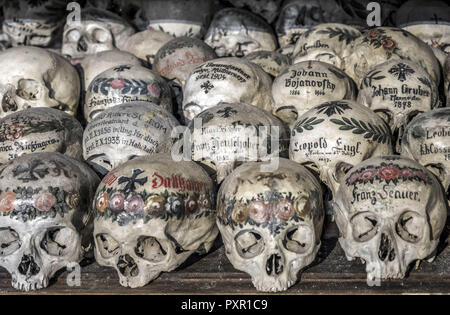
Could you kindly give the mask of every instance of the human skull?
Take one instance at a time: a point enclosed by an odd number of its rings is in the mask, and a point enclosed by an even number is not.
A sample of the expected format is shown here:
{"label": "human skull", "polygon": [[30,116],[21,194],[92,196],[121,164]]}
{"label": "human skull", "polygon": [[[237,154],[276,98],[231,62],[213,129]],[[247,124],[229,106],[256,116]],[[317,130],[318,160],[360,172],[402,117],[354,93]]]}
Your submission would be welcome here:
{"label": "human skull", "polygon": [[157,153],[170,151],[172,143],[170,136],[173,128],[178,125],[177,120],[168,112],[161,107],[155,104],[146,102],[131,102],[110,108],[102,112],[93,120],[87,125],[83,135],[83,157],[99,174],[104,175],[114,168],[137,156],[150,155]]}
{"label": "human skull", "polygon": [[435,175],[440,181],[447,195],[447,198],[450,202],[450,129],[449,125],[450,119],[450,108],[435,109],[419,115],[408,124],[402,139],[402,155],[413,159],[425,167]]}
{"label": "human skull", "polygon": [[103,180],[97,190],[95,204],[94,235],[96,244],[95,255],[97,262],[101,265],[115,268],[118,273],[121,285],[132,288],[141,287],[158,277],[161,272],[169,272],[178,267],[194,252],[207,253],[210,249],[219,232],[216,226],[215,193],[212,181],[204,170],[193,161],[174,162],[169,155],[154,155],[156,156],[134,159],[112,170]]}
{"label": "human skull", "polygon": [[368,285],[374,285],[385,279],[399,279],[404,278],[409,264],[414,261],[434,258],[440,235],[444,228],[447,214],[446,203],[438,182],[431,173],[415,161],[397,156],[388,156],[369,159],[351,169],[342,180],[335,201],[336,222],[340,231],[339,242],[345,253],[348,260],[352,260],[359,256],[366,262],[367,281]]}
{"label": "human skull", "polygon": [[62,57],[57,54],[41,48],[25,46],[8,49],[0,53],[0,69],[2,69],[2,74],[0,74],[0,96],[1,102],[0,117],[3,117],[13,112],[19,111],[31,107],[50,107],[59,109],[72,115],[76,115],[80,92],[80,79],[78,74],[74,67]]}
{"label": "human skull", "polygon": [[392,59],[410,60],[425,69],[435,82],[437,86],[440,81],[440,69],[439,64],[430,47],[412,34],[402,29],[390,27],[378,27],[365,30],[362,35],[354,41],[352,48],[344,51],[345,70],[348,75],[353,78],[359,86],[363,77],[374,67]]}
{"label": "human skull", "polygon": [[271,112],[273,102],[271,92],[271,87],[272,81],[269,75],[259,66],[247,60],[233,57],[229,58],[221,58],[206,62],[196,67],[191,73],[186,81],[184,91],[183,108],[184,116],[189,120],[202,111],[223,102],[230,103],[243,103],[250,104]]}
{"label": "human skull", "polygon": [[96,76],[90,84],[86,92],[84,108],[84,113],[85,119],[89,122],[104,110],[125,103],[140,101],[151,102],[162,107],[169,112],[172,112],[172,99],[171,89],[164,79],[149,69],[140,66],[123,64],[109,69]]}
{"label": "human skull", "polygon": [[234,7],[241,8],[249,10],[258,15],[261,16],[270,24],[275,21],[278,15],[280,7],[282,0],[230,0],[230,1]]}
{"label": "human skull", "polygon": [[277,52],[269,51],[258,51],[249,54],[244,58],[260,66],[265,72],[274,77],[278,76],[282,71],[290,65],[290,61],[289,57]]}
{"label": "human skull", "polygon": [[160,75],[170,80],[174,80],[182,89],[190,73],[196,66],[207,61],[218,58],[217,57],[213,49],[197,38],[179,37],[168,42],[160,48],[156,54],[153,69]]}
{"label": "human skull", "polygon": [[225,8],[216,13],[205,37],[205,43],[212,47],[219,57],[242,57],[254,51],[265,50],[274,51],[277,47],[277,40],[270,26],[261,18],[245,10],[233,8]]}
{"label": "human skull", "polygon": [[276,159],[281,155],[287,155],[289,132],[283,122],[269,113],[252,105],[235,103],[223,103],[214,107],[207,109],[194,118],[188,126],[191,132],[192,160],[198,161],[214,171],[219,184],[240,163],[250,161],[268,161],[272,159]]}
{"label": "human skull", "polygon": [[308,60],[315,60],[330,63],[343,70],[345,66],[344,57],[345,53],[350,53],[351,47],[355,40],[361,36],[361,32],[357,28],[343,24],[333,23],[326,23],[318,25],[303,33],[297,40],[293,53],[293,64]]}
{"label": "human skull", "polygon": [[291,126],[296,122],[298,117],[302,115],[314,106],[328,101],[339,100],[355,100],[357,91],[356,87],[352,79],[347,76],[342,70],[330,64],[318,61],[306,61],[294,64],[285,70],[278,76],[275,79],[272,86],[272,94],[274,101],[273,113]]}
{"label": "human skull", "polygon": [[29,291],[45,288],[58,270],[68,267],[82,260],[84,251],[92,245],[92,214],[91,204],[99,179],[85,164],[61,154],[45,152],[24,155],[8,162],[0,167],[0,265],[12,275],[12,285],[16,290]]}
{"label": "human skull", "polygon": [[12,46],[20,46],[24,45],[31,46],[49,47],[56,43],[60,39],[67,2],[59,0],[35,1],[17,0],[15,1],[2,1],[4,18],[6,19],[3,22],[3,31],[10,39]]}
{"label": "human skull", "polygon": [[390,126],[396,145],[396,151],[401,153],[401,139],[406,126],[417,114],[431,110],[438,105],[439,95],[438,90],[434,81],[426,71],[419,65],[407,60],[396,59],[380,64],[373,68],[363,77],[358,96],[358,102],[370,108],[382,118]]}
{"label": "human skull", "polygon": [[371,157],[392,154],[391,134],[389,128],[382,119],[368,108],[360,104],[345,100],[341,101],[332,101],[315,106],[299,118],[291,132],[291,139],[289,152],[290,159],[307,167],[318,174],[322,182],[326,184],[331,191],[332,196],[336,196],[341,180],[352,167]]}
{"label": "human skull", "polygon": [[72,116],[56,109],[48,108],[30,108],[6,116],[0,120],[0,164],[5,163],[22,155],[37,152],[59,152],[75,159],[82,160],[82,140],[83,130],[81,124]]}
{"label": "human skull", "polygon": [[118,46],[135,32],[133,28],[125,21],[118,16],[110,12],[94,8],[81,9],[81,21],[67,21],[64,30],[62,46],[62,54],[75,58],[81,58],[87,55],[105,51],[111,50]]}
{"label": "human skull", "polygon": [[298,280],[297,275],[300,270],[313,262],[321,244],[321,236],[324,218],[322,191],[320,185],[313,175],[300,165],[286,159],[280,159],[279,168],[273,172],[265,172],[261,170],[261,163],[252,162],[244,164],[235,170],[223,183],[218,193],[217,209],[218,213],[217,222],[225,247],[227,257],[235,268],[251,275],[253,284],[258,291],[277,292],[286,290]]}

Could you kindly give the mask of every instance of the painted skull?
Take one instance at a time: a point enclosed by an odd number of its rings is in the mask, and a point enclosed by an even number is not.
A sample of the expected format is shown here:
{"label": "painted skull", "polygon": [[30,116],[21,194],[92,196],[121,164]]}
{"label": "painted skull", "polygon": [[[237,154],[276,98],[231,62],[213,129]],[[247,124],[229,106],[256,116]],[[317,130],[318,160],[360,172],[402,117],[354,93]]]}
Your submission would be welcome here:
{"label": "painted skull", "polygon": [[140,66],[122,64],[109,69],[101,73],[94,78],[87,89],[86,94],[84,108],[84,114],[85,118],[89,123],[100,113],[106,109],[125,103],[140,101],[150,102],[160,106],[169,112],[172,112],[172,98],[171,89],[164,79],[151,70]]}
{"label": "painted skull", "polygon": [[62,110],[72,115],[76,115],[80,92],[80,79],[78,74],[74,67],[62,57],[57,54],[41,48],[25,46],[8,49],[0,53],[0,69],[2,69],[2,74],[0,74],[0,96],[1,102],[0,117],[3,117],[11,113],[32,107],[50,107]]}
{"label": "painted skull", "polygon": [[141,287],[158,277],[161,272],[169,272],[178,267],[194,252],[208,253],[219,232],[215,224],[216,212],[214,208],[215,194],[212,181],[204,170],[192,161],[174,162],[169,155],[157,155],[152,157],[140,158],[128,162],[111,171],[103,180],[97,190],[95,202],[94,236],[96,244],[95,255],[97,262],[101,265],[115,268],[118,273],[121,285],[132,288]]}
{"label": "painted skull", "polygon": [[450,129],[449,125],[450,119],[450,108],[435,109],[419,115],[408,124],[403,137],[402,146],[402,155],[413,159],[425,167],[435,175],[440,180],[447,195],[447,198],[450,202]]}
{"label": "painted skull", "polygon": [[400,28],[386,27],[378,27],[365,30],[362,35],[353,42],[352,49],[346,50],[344,56],[345,66],[345,70],[348,75],[353,78],[358,85],[360,84],[362,79],[371,69],[380,64],[393,59],[398,59],[409,60],[419,65],[426,70],[438,86],[440,79],[440,70],[439,63],[430,47],[412,34]]}
{"label": "painted skull", "polygon": [[314,106],[328,101],[341,100],[355,100],[357,91],[356,87],[352,79],[345,74],[342,70],[327,63],[316,61],[307,61],[294,64],[285,70],[278,76],[275,79],[272,86],[272,94],[275,104],[273,109],[273,113],[291,126],[297,121],[298,117],[302,115]]}
{"label": "painted skull", "polygon": [[277,76],[286,68],[290,65],[290,58],[278,52],[268,51],[258,51],[249,54],[244,58],[258,65],[267,73],[273,77]]}
{"label": "painted skull", "polygon": [[218,210],[217,224],[221,233],[227,257],[236,269],[246,272],[251,276],[253,284],[258,291],[277,292],[286,290],[296,282],[299,271],[313,262],[319,249],[324,217],[322,194],[320,185],[313,175],[300,165],[286,159],[280,159],[279,168],[273,172],[261,172],[261,163],[246,163],[235,170],[223,183],[218,193],[217,212]]}
{"label": "painted skull", "polygon": [[135,33],[134,29],[125,21],[118,16],[110,12],[94,8],[81,9],[81,21],[68,21],[64,28],[62,47],[62,54],[75,58],[81,58],[87,55],[93,54],[114,49],[115,47],[119,47],[122,42]]}
{"label": "painted skull", "polygon": [[364,77],[362,81],[358,96],[358,102],[370,108],[382,118],[390,126],[396,145],[396,151],[401,153],[401,139],[406,126],[417,114],[431,110],[438,105],[439,95],[435,82],[425,70],[417,64],[408,60],[394,59],[379,65],[371,69]]}
{"label": "painted skull", "polygon": [[72,116],[56,109],[48,108],[30,108],[22,111],[10,114],[0,120],[0,164],[19,157],[19,156],[36,152],[59,152],[75,159],[82,160],[82,140],[83,130],[81,124]]}
{"label": "painted skull", "polygon": [[322,182],[326,184],[334,197],[345,174],[354,166],[371,157],[392,154],[391,134],[389,128],[380,117],[363,105],[348,101],[332,101],[315,106],[299,118],[291,132],[290,152],[290,159],[302,164],[318,174]]}
{"label": "painted skull", "polygon": [[205,37],[205,43],[212,47],[219,57],[242,57],[254,51],[265,50],[274,51],[277,47],[277,40],[270,26],[261,18],[250,12],[241,9],[231,8],[225,8],[216,13]]}
{"label": "painted skull", "polygon": [[223,103],[206,110],[195,117],[188,126],[191,132],[192,160],[201,162],[215,173],[218,183],[225,179],[240,163],[251,161],[267,161],[278,158],[280,154],[287,156],[289,132],[283,122],[269,113],[254,106],[240,103]]}
{"label": "painted skull", "polygon": [[92,210],[90,206],[99,180],[97,176],[84,164],[59,153],[52,153],[45,152],[24,155],[8,162],[0,167],[0,266],[4,267],[12,276],[12,286],[16,289],[23,291],[30,291],[45,288],[56,272],[82,260],[85,250],[92,245]]}
{"label": "painted skull", "polygon": [[428,171],[415,161],[397,156],[388,156],[369,159],[351,169],[342,180],[335,201],[336,222],[340,231],[339,242],[345,253],[348,260],[352,260],[359,256],[366,262],[367,281],[368,285],[379,285],[380,280],[391,279],[400,279],[404,278],[410,263],[416,260],[434,259],[435,251],[439,241],[439,237],[445,226],[447,207],[442,191],[436,178]]}
{"label": "painted skull", "polygon": [[147,102],[131,102],[110,108],[102,112],[93,120],[87,125],[83,135],[83,157],[99,174],[104,175],[114,168],[138,156],[151,155],[157,153],[170,151],[172,143],[170,136],[173,128],[178,125],[177,120],[168,112],[159,106],[155,104]]}
{"label": "painted skull", "polygon": [[247,60],[233,57],[229,58],[221,58],[206,62],[196,67],[191,73],[186,81],[184,92],[183,107],[184,116],[190,120],[197,114],[222,102],[231,103],[243,103],[250,104],[271,112],[273,100],[271,94],[271,87],[272,81],[269,75],[259,66]]}
{"label": "painted skull", "polygon": [[174,80],[182,89],[190,73],[194,68],[200,64],[213,59],[216,59],[217,57],[213,49],[197,38],[179,37],[170,41],[160,48],[156,54],[153,69],[160,75],[170,80]]}

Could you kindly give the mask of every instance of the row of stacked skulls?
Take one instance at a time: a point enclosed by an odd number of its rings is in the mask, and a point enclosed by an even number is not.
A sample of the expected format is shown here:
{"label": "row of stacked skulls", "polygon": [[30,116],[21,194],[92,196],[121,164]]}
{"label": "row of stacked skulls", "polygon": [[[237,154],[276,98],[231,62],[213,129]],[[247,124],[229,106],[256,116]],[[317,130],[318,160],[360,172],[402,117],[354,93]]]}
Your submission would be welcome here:
{"label": "row of stacked skulls", "polygon": [[335,225],[339,230],[339,242],[348,260],[361,259],[365,264],[368,286],[389,279],[403,279],[412,263],[435,260],[439,242],[445,238],[450,179],[450,72],[450,10],[446,1],[382,0],[370,5],[368,0],[231,0],[227,1],[209,0],[91,0],[75,2],[60,0],[3,1],[0,66],[0,265],[11,274],[13,288],[26,292],[46,288],[58,270],[91,257],[99,265],[116,269],[122,287],[144,287],[163,273],[175,270],[193,254],[207,255],[220,238],[230,263],[237,269],[249,274],[257,291],[283,292],[298,282],[299,272],[315,261],[325,227]]}

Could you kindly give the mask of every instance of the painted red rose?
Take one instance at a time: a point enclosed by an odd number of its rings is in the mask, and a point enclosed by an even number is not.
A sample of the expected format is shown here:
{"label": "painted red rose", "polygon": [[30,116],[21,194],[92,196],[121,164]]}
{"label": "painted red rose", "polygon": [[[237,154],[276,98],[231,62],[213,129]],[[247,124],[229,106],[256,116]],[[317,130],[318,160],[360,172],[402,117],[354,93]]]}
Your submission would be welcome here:
{"label": "painted red rose", "polygon": [[133,213],[137,213],[143,210],[144,204],[144,202],[140,196],[133,196],[128,202],[126,208],[127,212]]}
{"label": "painted red rose", "polygon": [[112,81],[111,82],[111,87],[114,89],[121,89],[125,86],[125,82],[124,79],[118,78],[117,78]]}
{"label": "painted red rose", "polygon": [[354,173],[350,176],[349,180],[349,184],[354,184],[360,177],[360,173],[356,173],[358,172]]}
{"label": "painted red rose", "polygon": [[293,216],[294,212],[294,208],[292,204],[289,200],[285,199],[281,199],[276,205],[276,210],[277,218],[282,221],[288,221]]}
{"label": "painted red rose", "polygon": [[387,38],[382,41],[382,45],[385,50],[390,52],[394,51],[397,46],[395,41],[389,38]]}
{"label": "painted red rose", "polygon": [[402,177],[407,178],[405,179],[410,178],[414,176],[414,172],[410,169],[402,169],[400,172]]}
{"label": "painted red rose", "polygon": [[253,201],[249,206],[249,217],[255,221],[255,222],[262,223],[266,221],[270,218],[270,214],[269,207],[261,201]]}
{"label": "painted red rose", "polygon": [[22,136],[23,132],[23,128],[19,125],[16,124],[6,127],[5,132],[7,139],[11,141],[18,139]]}
{"label": "painted red rose", "polygon": [[378,32],[374,31],[372,31],[368,33],[367,38],[370,40],[377,39],[379,36]]}
{"label": "painted red rose", "polygon": [[42,211],[50,211],[53,206],[55,205],[56,201],[56,199],[54,195],[47,191],[41,191],[34,199],[34,206],[37,210]]}
{"label": "painted red rose", "polygon": [[15,193],[13,192],[2,192],[0,196],[0,212],[8,212],[13,210],[14,209],[14,205],[16,198]]}
{"label": "painted red rose", "polygon": [[158,99],[160,96],[160,89],[157,84],[151,83],[147,85],[147,89],[151,96]]}
{"label": "painted red rose", "polygon": [[364,181],[367,181],[371,180],[376,176],[377,172],[375,169],[365,169],[360,175],[360,179]]}
{"label": "painted red rose", "polygon": [[185,208],[189,213],[193,213],[194,212],[198,209],[198,204],[197,199],[194,195],[190,195],[186,202],[185,203]]}
{"label": "painted red rose", "polygon": [[385,166],[387,167],[381,167],[378,171],[378,176],[383,179],[387,181],[392,180],[396,178],[400,175],[400,173],[399,169],[389,166]]}
{"label": "painted red rose", "polygon": [[124,208],[124,195],[121,193],[116,193],[112,195],[110,200],[109,201],[109,208],[110,208],[115,211],[122,211]]}

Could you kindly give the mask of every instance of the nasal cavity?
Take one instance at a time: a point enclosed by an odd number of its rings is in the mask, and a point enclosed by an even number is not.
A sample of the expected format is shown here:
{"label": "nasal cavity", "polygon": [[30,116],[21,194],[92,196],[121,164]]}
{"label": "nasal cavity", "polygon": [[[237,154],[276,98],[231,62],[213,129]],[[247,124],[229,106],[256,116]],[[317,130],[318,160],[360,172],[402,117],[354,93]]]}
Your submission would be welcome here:
{"label": "nasal cavity", "polygon": [[274,254],[270,256],[266,263],[266,272],[269,276],[273,276],[281,274],[283,271],[283,265],[281,260],[282,260],[280,256],[276,254]]}
{"label": "nasal cavity", "polygon": [[381,239],[378,254],[380,260],[384,262],[385,260],[392,261],[395,259],[395,250],[394,250],[392,242],[389,236],[382,232]]}
{"label": "nasal cavity", "polygon": [[88,48],[88,45],[84,37],[80,37],[82,38],[78,41],[77,50],[83,52],[87,52]]}
{"label": "nasal cavity", "polygon": [[134,277],[138,275],[139,273],[139,269],[133,258],[129,255],[127,254],[125,255],[121,255],[119,258],[117,265],[119,271],[123,276],[128,277]]}
{"label": "nasal cavity", "polygon": [[33,257],[29,255],[24,255],[19,265],[18,269],[19,273],[28,277],[34,276],[38,274],[40,270],[39,266],[36,264]]}

